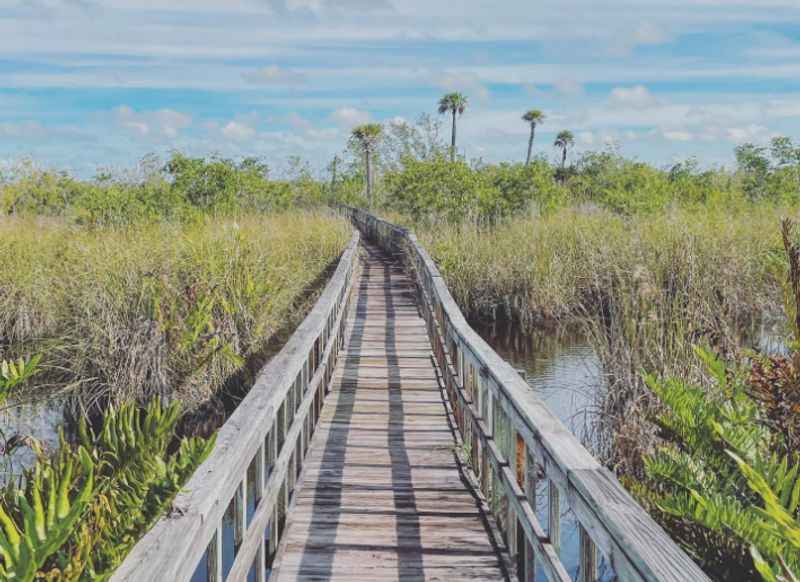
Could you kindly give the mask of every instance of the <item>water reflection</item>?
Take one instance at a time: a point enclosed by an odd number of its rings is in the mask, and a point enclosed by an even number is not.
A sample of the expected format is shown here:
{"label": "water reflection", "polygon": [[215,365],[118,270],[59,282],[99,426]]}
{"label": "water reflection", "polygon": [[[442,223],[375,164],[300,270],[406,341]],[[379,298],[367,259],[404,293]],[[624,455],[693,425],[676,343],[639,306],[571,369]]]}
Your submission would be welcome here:
{"label": "water reflection", "polygon": [[547,331],[527,335],[512,327],[498,324],[480,324],[472,323],[473,327],[502,357],[523,373],[528,383],[556,416],[579,438],[583,438],[589,425],[588,421],[604,383],[601,363],[586,338],[576,331],[551,332]]}
{"label": "water reflection", "polygon": [[[32,438],[39,442],[47,452],[57,449],[59,438],[59,426],[64,425],[64,400],[59,398],[51,398],[33,401],[9,400],[0,407],[0,445],[5,451],[5,444],[15,436]],[[20,475],[25,468],[32,466],[37,457],[29,446],[20,446],[13,449],[10,454],[0,455],[0,486],[11,479]]]}

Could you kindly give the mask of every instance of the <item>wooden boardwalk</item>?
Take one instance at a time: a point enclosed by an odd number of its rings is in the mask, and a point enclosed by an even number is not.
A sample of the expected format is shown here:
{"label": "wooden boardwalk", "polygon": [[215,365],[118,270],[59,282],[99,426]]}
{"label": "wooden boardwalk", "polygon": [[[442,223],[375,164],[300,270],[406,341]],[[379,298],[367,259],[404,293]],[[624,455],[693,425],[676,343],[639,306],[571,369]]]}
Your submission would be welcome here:
{"label": "wooden boardwalk", "polygon": [[354,306],[348,317],[345,346],[336,368],[331,388],[288,515],[287,529],[276,559],[274,574],[279,582],[337,580],[349,581],[508,580],[505,553],[490,524],[485,507],[464,478],[456,453],[455,432],[437,380],[424,320],[420,317],[411,280],[401,267],[375,247],[367,246],[362,252],[362,273],[354,288]]}

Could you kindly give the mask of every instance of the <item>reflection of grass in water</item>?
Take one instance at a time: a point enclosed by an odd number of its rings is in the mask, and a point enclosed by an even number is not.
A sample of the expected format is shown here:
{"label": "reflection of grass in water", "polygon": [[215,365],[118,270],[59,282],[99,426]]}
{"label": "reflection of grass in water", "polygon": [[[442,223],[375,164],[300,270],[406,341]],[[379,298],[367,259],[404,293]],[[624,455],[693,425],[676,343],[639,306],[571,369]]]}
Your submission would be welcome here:
{"label": "reflection of grass in water", "polygon": [[597,399],[604,385],[600,364],[583,334],[577,329],[556,328],[527,334],[517,327],[505,322],[483,323],[472,322],[474,326],[488,343],[503,357],[524,374],[527,381],[567,427],[591,449],[594,429]]}
{"label": "reflection of grass in water", "polygon": [[[0,434],[0,443],[17,435],[21,437],[31,437],[41,444],[46,451],[52,451],[57,447],[59,440],[58,433],[59,427],[64,421],[64,401],[58,398],[45,398],[31,401],[22,401],[10,400],[0,407],[0,426],[3,434]],[[36,459],[35,451],[26,446],[20,446],[0,456],[0,486],[19,475],[23,469],[32,466]]]}

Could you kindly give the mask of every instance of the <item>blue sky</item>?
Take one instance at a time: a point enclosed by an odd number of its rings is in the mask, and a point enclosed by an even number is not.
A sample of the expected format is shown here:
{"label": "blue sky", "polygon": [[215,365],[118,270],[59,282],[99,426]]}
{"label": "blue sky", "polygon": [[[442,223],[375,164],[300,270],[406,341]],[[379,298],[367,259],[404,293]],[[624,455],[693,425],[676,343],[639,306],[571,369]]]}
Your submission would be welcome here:
{"label": "blue sky", "polygon": [[694,155],[706,165],[730,164],[734,146],[745,141],[765,142],[777,134],[800,138],[800,0],[449,0],[35,0],[0,0],[0,164],[24,159],[90,176],[99,167],[131,167],[146,153],[180,149],[195,155],[262,156],[277,169],[291,156],[301,156],[320,169],[343,147],[351,126],[366,121],[414,120],[421,112],[435,113],[436,100],[447,90],[467,93],[471,103],[460,124],[460,148],[466,156],[494,161],[523,158],[528,130],[519,115],[536,106],[548,115],[537,135],[537,150],[551,156],[554,133],[566,128],[576,133],[579,150],[600,149],[613,142],[625,154],[662,165]]}

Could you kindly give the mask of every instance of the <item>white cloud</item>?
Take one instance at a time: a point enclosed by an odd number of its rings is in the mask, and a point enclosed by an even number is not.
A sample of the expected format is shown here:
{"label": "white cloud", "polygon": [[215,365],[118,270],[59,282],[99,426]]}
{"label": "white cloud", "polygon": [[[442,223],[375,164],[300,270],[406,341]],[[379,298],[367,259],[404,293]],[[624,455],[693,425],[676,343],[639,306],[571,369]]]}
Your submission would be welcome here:
{"label": "white cloud", "polygon": [[231,121],[221,128],[222,135],[228,139],[235,141],[246,141],[252,138],[256,135],[256,129],[245,123],[240,121]]}
{"label": "white cloud", "polygon": [[658,99],[643,85],[638,85],[633,87],[617,87],[612,90],[609,102],[612,106],[619,107],[629,107],[637,109],[644,109],[659,105]]}
{"label": "white cloud", "polygon": [[761,141],[768,137],[770,133],[768,128],[758,124],[750,124],[750,125],[739,127],[731,127],[726,129],[726,135],[729,140],[735,143],[754,142]]}
{"label": "white cloud", "polygon": [[277,85],[284,85],[293,86],[305,84],[308,81],[306,75],[298,71],[282,68],[276,65],[269,65],[253,71],[248,71],[242,74],[243,79],[254,84]]}
{"label": "white cloud", "polygon": [[670,141],[685,142],[690,142],[695,138],[691,132],[683,130],[663,130],[662,135],[666,140]]}
{"label": "white cloud", "polygon": [[584,145],[591,146],[596,142],[596,138],[594,133],[590,131],[583,132],[579,132],[577,136],[580,143]]}
{"label": "white cloud", "polygon": [[452,92],[456,91],[465,93],[467,96],[475,99],[482,103],[487,102],[490,96],[489,89],[484,85],[479,76],[474,73],[467,71],[447,71],[433,74],[433,85],[447,92]]}
{"label": "white cloud", "polygon": [[371,118],[371,116],[369,112],[350,107],[341,107],[333,112],[331,115],[331,119],[337,124],[345,128],[349,128],[369,122]]}
{"label": "white cloud", "polygon": [[144,111],[138,112],[128,105],[121,105],[114,110],[114,115],[118,124],[127,130],[142,137],[151,136],[172,139],[177,138],[181,130],[190,126],[192,122],[191,116],[171,109],[163,109],[155,111]]}

